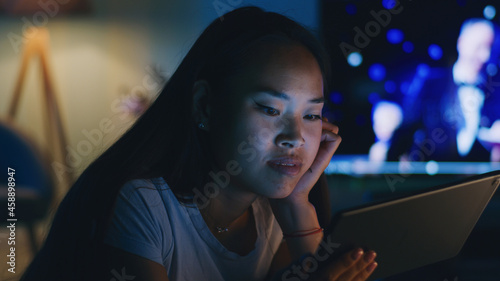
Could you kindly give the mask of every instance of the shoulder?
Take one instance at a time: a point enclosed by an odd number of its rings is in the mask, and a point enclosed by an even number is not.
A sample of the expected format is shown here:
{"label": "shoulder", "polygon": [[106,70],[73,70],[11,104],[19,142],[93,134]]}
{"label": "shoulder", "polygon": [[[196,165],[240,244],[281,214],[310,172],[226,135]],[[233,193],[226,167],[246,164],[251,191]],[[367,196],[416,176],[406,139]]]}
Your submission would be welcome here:
{"label": "shoulder", "polygon": [[[161,183],[160,178],[153,178],[149,179],[135,179],[127,181],[121,188],[120,193],[124,195],[129,196],[135,193],[139,190],[157,190],[157,185],[161,185]],[[165,182],[165,186],[167,186]]]}
{"label": "shoulder", "polygon": [[136,179],[126,182],[121,188],[118,194],[114,207],[114,220],[119,223],[116,225],[133,225],[136,227],[148,225],[151,233],[158,232],[163,233],[166,228],[170,228],[169,223],[169,215],[167,212],[166,204],[173,204],[169,198],[173,195],[167,184],[162,179],[156,178],[151,179]]}
{"label": "shoulder", "polygon": [[162,194],[165,190],[169,191],[165,182],[158,179],[135,179],[125,183],[121,188],[117,197],[114,207],[113,215],[110,222],[103,242],[109,245],[130,253],[140,256],[158,263],[163,264],[172,247],[172,226]]}
{"label": "shoulder", "polygon": [[149,206],[155,206],[163,204],[161,194],[163,192],[170,190],[169,186],[166,183],[162,178],[153,178],[149,179],[134,179],[126,182],[121,188],[119,193],[118,198],[135,203],[141,203],[145,204]]}

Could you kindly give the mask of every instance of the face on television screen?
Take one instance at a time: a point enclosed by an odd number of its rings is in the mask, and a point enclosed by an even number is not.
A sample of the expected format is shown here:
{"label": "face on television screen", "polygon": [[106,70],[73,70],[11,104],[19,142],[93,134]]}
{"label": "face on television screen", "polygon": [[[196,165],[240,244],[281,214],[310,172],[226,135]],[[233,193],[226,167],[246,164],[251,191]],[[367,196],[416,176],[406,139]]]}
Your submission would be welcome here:
{"label": "face on television screen", "polygon": [[481,1],[451,0],[443,1],[380,0],[338,1],[324,0],[322,4],[321,34],[332,60],[332,84],[325,115],[339,125],[343,142],[332,162],[345,160],[353,164],[353,159],[378,164],[387,168],[391,162],[398,173],[402,163],[412,163],[413,167],[422,167],[424,173],[480,173],[499,168],[500,156],[500,34],[498,28],[500,16],[496,15],[497,6]]}

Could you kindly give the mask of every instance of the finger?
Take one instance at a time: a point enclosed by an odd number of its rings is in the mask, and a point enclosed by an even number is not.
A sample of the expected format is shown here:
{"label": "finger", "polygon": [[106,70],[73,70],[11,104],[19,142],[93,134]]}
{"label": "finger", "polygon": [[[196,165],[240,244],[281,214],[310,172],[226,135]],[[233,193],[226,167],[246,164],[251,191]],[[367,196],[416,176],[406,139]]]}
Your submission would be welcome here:
{"label": "finger", "polygon": [[311,171],[318,171],[323,172],[326,168],[330,162],[333,155],[338,148],[342,140],[340,136],[329,131],[324,130],[321,137],[321,140],[317,155],[314,161],[311,166]]}
{"label": "finger", "polygon": [[331,268],[331,269],[328,273],[328,280],[338,280],[340,276],[341,276],[347,271],[359,260],[360,260],[363,255],[363,250],[360,248],[357,249],[353,250],[345,254],[338,260],[337,259]]}
{"label": "finger", "polygon": [[374,262],[371,263],[366,267],[353,279],[350,281],[365,281],[374,271],[378,265],[378,263],[374,261]]}
{"label": "finger", "polygon": [[331,123],[327,121],[323,120],[322,125],[323,130],[327,130],[332,132],[336,134],[338,134],[339,130],[339,128],[338,126]]}
{"label": "finger", "polygon": [[324,131],[323,134],[322,139],[326,140],[321,142],[316,157],[310,167],[308,172],[306,172],[298,182],[297,186],[301,185],[305,185],[309,186],[308,182],[309,183],[313,183],[309,185],[312,187],[319,177],[327,167],[334,153],[337,149],[341,141],[341,137],[330,132]]}
{"label": "finger", "polygon": [[376,256],[376,252],[370,251],[363,255],[363,257],[358,260],[349,270],[345,271],[343,275],[340,277],[338,281],[345,281],[364,280],[370,275],[373,270],[371,267],[373,263]]}

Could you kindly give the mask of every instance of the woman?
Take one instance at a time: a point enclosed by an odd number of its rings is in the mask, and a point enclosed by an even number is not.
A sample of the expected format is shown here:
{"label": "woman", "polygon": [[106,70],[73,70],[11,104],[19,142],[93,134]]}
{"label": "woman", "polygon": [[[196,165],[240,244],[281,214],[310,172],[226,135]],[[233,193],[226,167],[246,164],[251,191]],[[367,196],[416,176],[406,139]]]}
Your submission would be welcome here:
{"label": "woman", "polygon": [[341,257],[315,275],[304,274],[304,269],[292,272],[289,264],[317,251],[323,236],[314,206],[308,201],[308,196],[341,141],[337,127],[321,119],[321,114],[328,73],[328,63],[324,50],[311,34],[298,24],[283,16],[248,6],[224,15],[224,21],[215,20],[197,40],[155,102],[123,136],[86,169],[64,199],[57,213],[45,244],[21,280],[168,280],[258,280],[291,278],[295,275],[312,280],[365,280],[376,266],[375,253],[356,249]]}

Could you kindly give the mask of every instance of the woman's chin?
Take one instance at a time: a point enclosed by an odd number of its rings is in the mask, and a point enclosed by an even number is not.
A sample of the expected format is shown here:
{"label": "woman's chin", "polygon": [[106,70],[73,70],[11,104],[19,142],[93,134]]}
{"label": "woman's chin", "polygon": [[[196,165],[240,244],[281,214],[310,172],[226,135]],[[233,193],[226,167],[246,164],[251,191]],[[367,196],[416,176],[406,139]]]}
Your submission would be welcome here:
{"label": "woman's chin", "polygon": [[271,199],[282,199],[288,197],[293,191],[295,185],[286,185],[282,186],[279,186],[272,194],[268,194],[268,196],[265,196]]}

